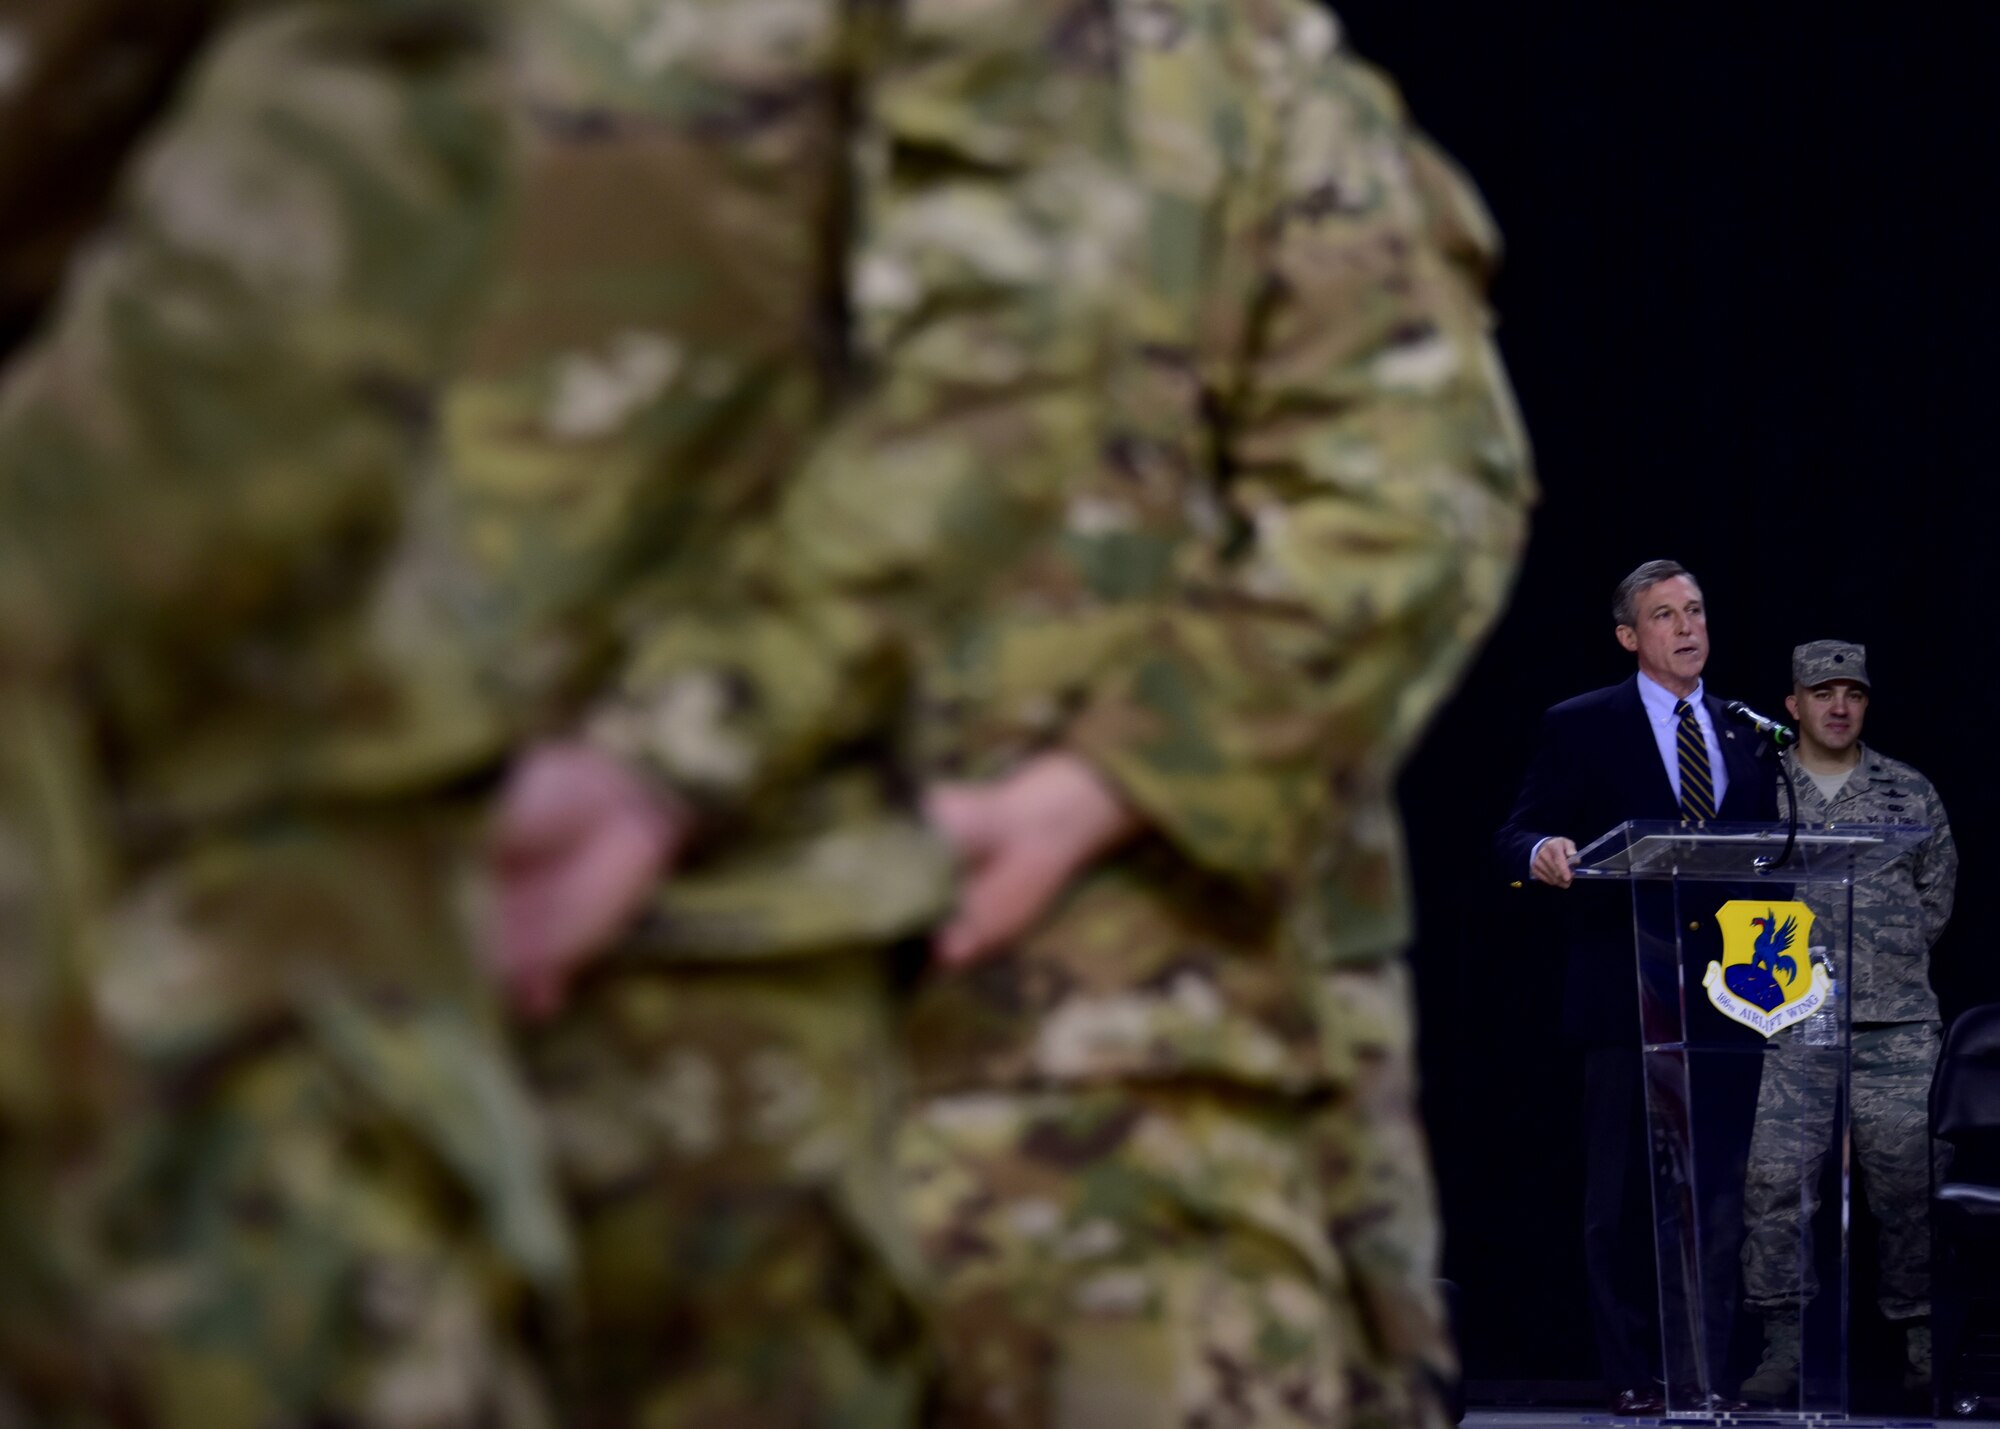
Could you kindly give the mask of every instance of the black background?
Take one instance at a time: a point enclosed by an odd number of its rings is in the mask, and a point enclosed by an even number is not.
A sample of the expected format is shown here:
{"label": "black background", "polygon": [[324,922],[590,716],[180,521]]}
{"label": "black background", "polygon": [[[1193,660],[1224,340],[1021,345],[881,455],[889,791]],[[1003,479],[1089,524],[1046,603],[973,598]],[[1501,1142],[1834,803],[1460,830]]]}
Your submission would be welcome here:
{"label": "black background", "polygon": [[[1338,6],[1356,48],[1394,73],[1418,117],[1476,176],[1508,237],[1509,258],[1498,291],[1503,346],[1533,437],[1546,496],[1511,612],[1406,776],[1403,788],[1418,876],[1425,1091],[1445,1207],[1448,1270],[1464,1289],[1466,1369],[1474,1380],[1590,1379],[1596,1370],[1581,1288],[1578,1080],[1548,997],[1558,978],[1547,891],[1506,889],[1488,854],[1548,704],[1630,673],[1607,613],[1612,585],[1641,560],[1671,556],[1697,572],[1710,606],[1709,689],[1780,714],[1792,644],[1829,636],[1866,642],[1876,689],[1865,738],[1930,775],[1950,809],[1963,860],[1957,915],[1934,966],[1946,1011],[2000,996],[2000,959],[1989,950],[1996,880],[1988,721],[2000,706],[1993,507],[2000,153],[2000,13],[1938,6],[1869,11],[1806,4],[1453,5],[1360,0]],[[1857,1271],[1857,1314],[1866,1316],[1867,1277]]]}

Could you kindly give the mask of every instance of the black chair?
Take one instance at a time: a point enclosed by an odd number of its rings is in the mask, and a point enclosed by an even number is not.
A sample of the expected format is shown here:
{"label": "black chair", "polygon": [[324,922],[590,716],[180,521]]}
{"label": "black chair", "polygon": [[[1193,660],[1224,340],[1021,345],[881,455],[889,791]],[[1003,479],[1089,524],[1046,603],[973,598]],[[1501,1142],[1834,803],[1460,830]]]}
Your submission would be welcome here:
{"label": "black chair", "polygon": [[2000,1414],[2000,1002],[1971,1008],[1957,1018],[1947,1033],[1931,1091],[1931,1125],[1945,1152],[1933,1191],[1934,1282],[1933,1291],[1934,1383],[1940,1413],[1960,1415]]}

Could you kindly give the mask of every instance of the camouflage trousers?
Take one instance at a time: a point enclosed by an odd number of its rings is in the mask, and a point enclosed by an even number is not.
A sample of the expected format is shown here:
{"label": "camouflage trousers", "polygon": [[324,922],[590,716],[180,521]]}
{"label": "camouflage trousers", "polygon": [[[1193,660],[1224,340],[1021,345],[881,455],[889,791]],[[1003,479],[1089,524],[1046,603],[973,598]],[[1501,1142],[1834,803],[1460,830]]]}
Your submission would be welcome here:
{"label": "camouflage trousers", "polygon": [[960,1429],[1254,1429],[1344,1424],[1341,1363],[1347,1326],[1337,1307],[1346,1294],[1338,1259],[1325,1237],[1326,1215],[1307,1134],[1310,1111],[1285,1097],[1162,1086],[939,1095],[913,1109],[897,1150],[906,1202],[925,1251],[942,1366],[941,1423]]}
{"label": "camouflage trousers", "polygon": [[104,1408],[121,1424],[161,1429],[278,1429],[335,1423],[377,1429],[530,1429],[550,1422],[526,1328],[538,1291],[565,1273],[564,1236],[534,1143],[532,1109],[508,1069],[499,1023],[486,1011],[455,891],[467,848],[468,819],[456,813],[393,806],[318,820],[288,820],[195,842],[119,897],[103,927],[97,1001],[122,1076],[117,1121],[78,1180],[89,1229],[69,1272],[89,1353],[50,1422],[87,1425]]}
{"label": "camouflage trousers", "polygon": [[787,1429],[889,1429],[915,1423],[925,1367],[908,1282],[914,1259],[890,1194],[888,1140],[902,1096],[886,971],[880,954],[862,953],[720,966],[661,960],[629,948],[587,981],[557,1021],[525,1033],[526,1058],[570,1208],[580,1264],[579,1294],[558,1374],[568,1423],[593,1429]]}
{"label": "camouflage trousers", "polygon": [[1353,1288],[1344,1305],[1354,1322],[1344,1339],[1350,1421],[1361,1429],[1437,1429],[1451,1422],[1440,1393],[1458,1375],[1458,1361],[1438,1288],[1441,1234],[1428,1145],[1417,1100],[1415,1008],[1408,967],[1397,961],[1324,972],[1315,983],[1319,1014],[1326,1038],[1329,1068],[1341,1093],[1315,1123],[1331,1236]]}
{"label": "camouflage trousers", "polygon": [[[1886,1318],[1901,1321],[1930,1313],[1930,1192],[1932,1148],[1928,1118],[1928,1092],[1940,1046],[1939,1024],[1915,1021],[1854,1029],[1851,1040],[1852,1141],[1857,1172],[1880,1228],[1880,1306]],[[1833,1148],[1838,1059],[1808,1053],[1791,1033],[1766,1058],[1748,1164],[1744,1206],[1748,1231],[1743,1252],[1745,1296],[1753,1306],[1769,1307],[1813,1298],[1820,1288],[1810,1247],[1821,1177]]]}

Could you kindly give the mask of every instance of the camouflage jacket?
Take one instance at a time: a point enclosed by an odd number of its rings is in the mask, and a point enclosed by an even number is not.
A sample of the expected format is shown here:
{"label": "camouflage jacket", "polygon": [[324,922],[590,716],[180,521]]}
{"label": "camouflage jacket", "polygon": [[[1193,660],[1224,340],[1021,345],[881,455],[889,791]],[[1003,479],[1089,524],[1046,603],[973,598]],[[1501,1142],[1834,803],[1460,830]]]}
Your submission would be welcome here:
{"label": "camouflage jacket", "polygon": [[[61,287],[0,379],[0,664],[54,672],[87,688],[121,829],[140,843],[166,842],[192,825],[313,797],[367,795],[446,777],[496,742],[460,648],[412,572],[417,487],[433,450],[428,416],[485,278],[503,210],[510,155],[493,68],[496,6],[488,0],[359,0],[325,6],[249,0],[207,7],[213,38],[173,77],[171,109],[130,153],[108,153],[107,203],[70,249]],[[60,107],[67,86],[36,78],[17,97]]]}
{"label": "camouflage jacket", "polygon": [[[1484,299],[1500,257],[1499,235],[1476,188],[1448,157],[1419,132],[1410,134],[1411,172],[1423,201],[1432,244],[1445,261],[1442,307],[1457,319],[1459,338],[1472,363],[1463,380],[1472,391],[1455,405],[1442,397],[1428,420],[1458,435],[1460,480],[1470,480],[1484,468],[1503,492],[1496,503],[1467,524],[1457,569],[1394,650],[1401,667],[1384,671],[1373,737],[1333,770],[1333,818],[1315,843],[1288,924],[1309,965],[1331,967],[1378,964],[1405,952],[1414,933],[1407,857],[1395,783],[1437,711],[1451,695],[1505,609],[1526,546],[1527,516],[1538,495],[1529,445],[1491,332],[1493,319]],[[1426,420],[1420,403],[1403,412],[1404,423],[1421,428]]]}
{"label": "camouflage jacket", "polygon": [[1187,1074],[1302,1087],[1326,1076],[1325,1050],[1299,989],[1305,967],[1393,954],[1406,924],[1391,787],[1396,767],[1498,611],[1518,560],[1533,483],[1510,396],[1489,342],[1482,286],[1493,234],[1472,191],[1412,129],[1387,83],[1337,47],[1334,25],[1316,5],[1121,6],[1126,126],[1146,205],[1124,308],[1129,331],[1101,463],[1070,489],[1061,529],[1005,586],[971,637],[942,655],[927,694],[932,768],[992,774],[1034,748],[1061,743],[1090,757],[1142,809],[1158,836],[1090,879],[1020,948],[925,990],[916,1019],[920,1074],[937,1086]]}
{"label": "camouflage jacket", "polygon": [[[489,272],[512,160],[496,66],[501,10],[492,0],[247,0],[181,9],[176,27],[123,26],[89,0],[53,23],[0,21],[6,133],[77,139],[77,195],[43,239],[62,251],[15,268],[34,321],[0,370],[0,884],[0,977],[7,985],[0,1115],[51,1116],[71,1156],[90,1128],[61,1099],[115,1069],[118,1133],[142,1137],[161,1107],[162,1072],[214,1066],[249,1033],[301,1027],[426,1136],[492,1216],[502,1248],[537,1274],[559,1274],[564,1249],[484,989],[456,929],[394,927],[403,890],[377,879],[340,879],[326,902],[265,874],[350,815],[402,838],[408,803],[367,810],[372,796],[435,788],[497,745],[466,650],[423,580],[424,492],[436,455],[430,411]],[[450,861],[426,856],[395,865],[431,904],[450,909]],[[111,71],[144,76],[147,103],[91,79],[99,60],[157,41],[159,50]],[[384,919],[378,926],[335,916],[359,906]],[[368,1015],[384,980],[390,1017]]]}
{"label": "camouflage jacket", "polygon": [[[651,941],[670,952],[760,956],[916,931],[943,906],[942,868],[871,771],[910,767],[896,718],[921,667],[917,770],[991,773],[1040,743],[1072,742],[1113,773],[1167,836],[1110,879],[1184,892],[1152,912],[1175,929],[1209,900],[1188,859],[1230,890],[1196,952],[1180,932],[1147,941],[1166,960],[1085,972],[1128,1026],[1132,989],[1173,983],[1191,1020],[1144,1051],[1082,1057],[1083,1069],[1225,1067],[1255,1079],[1312,1080],[1312,1032],[1283,974],[1275,909],[1334,811],[1337,778],[1376,808],[1399,750],[1357,734],[1420,720],[1505,589],[1531,484],[1470,271],[1483,219],[1411,135],[1385,87],[1332,52],[1324,16],[1307,6],[1202,11],[1202,44],[1138,9],[1119,15],[1139,68],[1106,66],[1101,6],[1055,0],[1018,7],[907,6],[887,33],[863,34],[833,8],[750,4],[675,41],[590,16],[531,67],[542,182],[575,176],[551,216],[626,198],[643,170],[668,190],[690,133],[747,132],[729,203],[662,200],[713,222],[635,226],[618,273],[550,228],[517,248],[503,316],[448,420],[477,562],[500,573],[496,626],[587,694],[604,668],[621,671],[588,720],[595,737],[707,803],[727,834],[665,891]],[[1097,312],[1112,302],[1131,331],[1114,410],[1095,402]],[[972,1004],[1049,1008],[1079,985],[1070,966],[1023,1001],[1011,984],[973,992]],[[641,280],[741,253],[707,288]],[[971,1012],[1010,1046],[1035,1021]],[[850,118],[845,171],[814,139]],[[1338,178],[1360,182],[1350,211],[1325,203]],[[1213,130],[1174,107],[1205,94]],[[1230,152],[1181,163],[1238,126]],[[759,247],[798,232],[823,234],[820,246]],[[848,286],[826,288],[844,234]],[[1327,124],[1365,136],[1329,146]]]}
{"label": "camouflage jacket", "polygon": [[97,961],[91,921],[106,892],[108,841],[96,818],[98,790],[86,741],[87,724],[62,689],[0,673],[0,1157],[18,1135],[51,1132],[67,1140],[103,1115],[108,1098],[90,980]]}
{"label": "camouflage jacket", "polygon": [[949,900],[949,866],[912,816],[904,712],[918,650],[1056,510],[1061,484],[1093,451],[1119,187],[1106,163],[1112,90],[1092,6],[1063,0],[1007,6],[723,0],[639,11],[559,4],[532,36],[518,65],[529,149],[520,225],[496,299],[446,411],[459,518],[490,598],[481,619],[499,646],[533,652],[521,671],[555,720],[579,719],[599,743],[648,767],[708,810],[706,846],[669,883],[640,946],[666,956],[761,956],[880,942],[925,928]]}
{"label": "camouflage jacket", "polygon": [[[1831,801],[1787,751],[1802,825],[1891,823],[1925,825],[1932,831],[1919,846],[1857,882],[1853,889],[1851,1018],[1856,1022],[1934,1021],[1940,1014],[1929,976],[1930,953],[1951,917],[1959,859],[1946,811],[1933,785],[1913,767],[1881,755],[1862,744],[1860,760]],[[1779,799],[1782,806],[1785,795],[1781,776]]]}

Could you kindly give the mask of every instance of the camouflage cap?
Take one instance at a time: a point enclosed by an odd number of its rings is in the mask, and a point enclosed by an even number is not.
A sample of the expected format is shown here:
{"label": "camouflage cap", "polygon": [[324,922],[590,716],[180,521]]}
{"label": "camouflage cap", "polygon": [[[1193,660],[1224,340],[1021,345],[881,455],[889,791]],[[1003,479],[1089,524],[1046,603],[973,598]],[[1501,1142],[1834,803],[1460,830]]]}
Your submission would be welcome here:
{"label": "camouflage cap", "polygon": [[1792,672],[1795,683],[1803,688],[1837,679],[1848,679],[1872,689],[1867,671],[1865,647],[1855,643],[1833,640],[1820,640],[1799,645],[1792,651]]}

